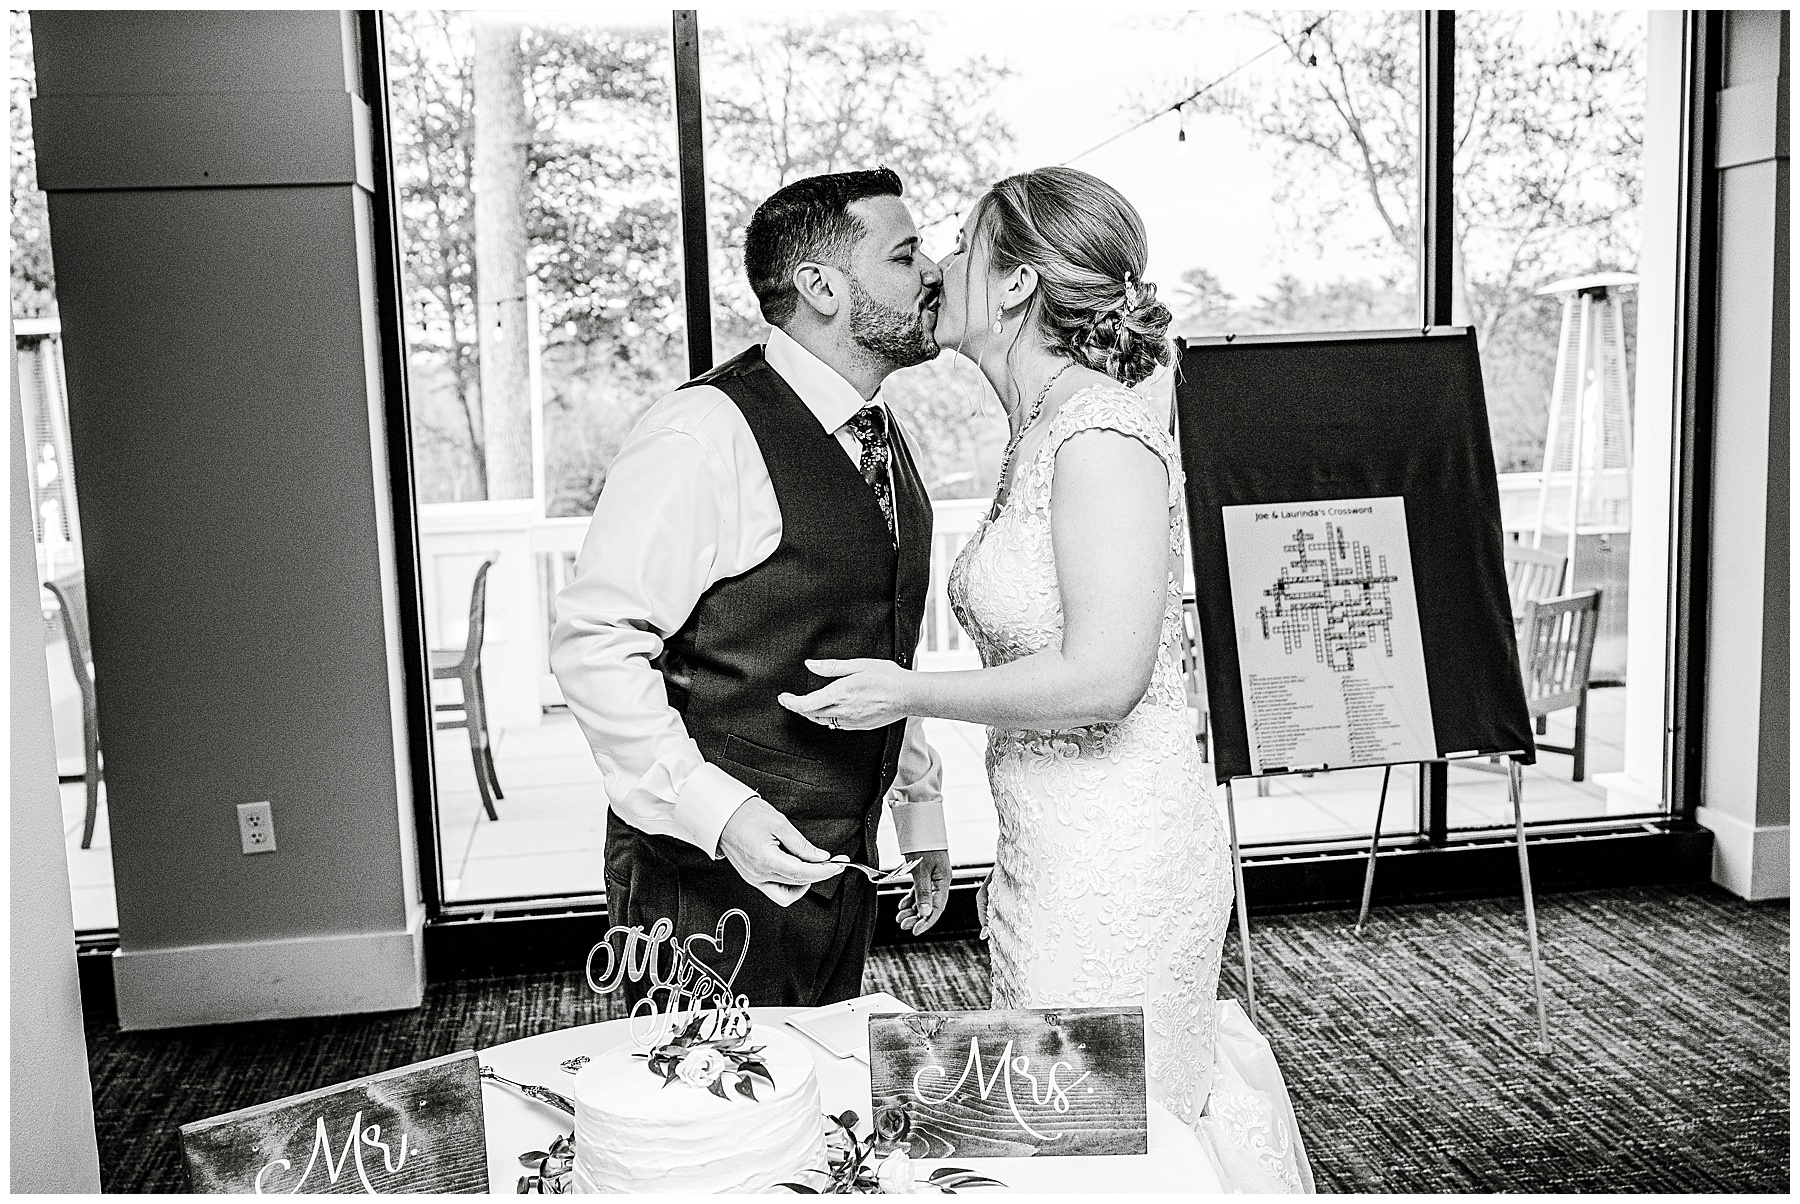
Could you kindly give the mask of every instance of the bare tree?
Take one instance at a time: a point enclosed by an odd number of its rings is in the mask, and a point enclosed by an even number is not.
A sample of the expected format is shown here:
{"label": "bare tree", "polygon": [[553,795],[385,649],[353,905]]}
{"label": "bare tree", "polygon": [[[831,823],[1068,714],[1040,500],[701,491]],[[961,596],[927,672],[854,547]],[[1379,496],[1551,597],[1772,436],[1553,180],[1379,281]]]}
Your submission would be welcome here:
{"label": "bare tree", "polygon": [[16,11],[10,15],[9,127],[11,155],[11,270],[12,316],[22,318],[50,317],[55,315],[54,273],[52,269],[46,199],[37,186],[30,106],[35,80],[28,15]]}
{"label": "bare tree", "polygon": [[[528,269],[540,282],[539,334],[542,338],[549,512],[575,514],[590,509],[608,462],[639,407],[678,381],[682,331],[670,99],[666,79],[669,51],[667,30],[567,24],[529,27],[524,32]],[[487,497],[480,391],[474,208],[474,31],[469,15],[434,10],[386,14],[412,374],[414,438],[423,501]]]}
{"label": "bare tree", "polygon": [[[1583,12],[1547,14],[1479,10],[1457,13],[1454,175],[1455,321],[1474,323],[1482,349],[1501,469],[1535,467],[1554,346],[1547,306],[1534,291],[1557,276],[1629,266],[1635,258],[1644,82],[1642,14]],[[1282,47],[1273,69],[1202,97],[1196,108],[1234,117],[1270,152],[1280,184],[1276,201],[1294,240],[1320,248],[1344,238],[1356,220],[1379,233],[1364,248],[1389,265],[1393,278],[1416,278],[1419,247],[1419,28],[1414,11],[1338,11],[1255,14],[1244,17]]]}
{"label": "bare tree", "polygon": [[387,13],[391,102],[397,119],[392,126],[404,254],[403,272],[413,388],[414,439],[424,501],[487,497],[475,304],[472,34],[465,17],[441,11],[419,10]]}
{"label": "bare tree", "polygon": [[1260,142],[1273,148],[1281,185],[1275,200],[1296,225],[1292,232],[1319,243],[1339,228],[1346,214],[1372,212],[1384,234],[1388,252],[1417,259],[1419,32],[1416,12],[1369,12],[1245,14],[1244,19],[1279,41],[1283,51],[1271,70],[1202,96],[1194,105],[1199,111],[1235,116]]}
{"label": "bare tree", "polygon": [[487,493],[488,498],[530,498],[534,489],[526,283],[526,211],[530,179],[526,169],[528,132],[524,98],[523,26],[509,19],[477,19],[474,42],[474,202],[479,354]]}
{"label": "bare tree", "polygon": [[[668,29],[580,21],[533,23],[521,39],[527,151],[523,167],[528,270],[540,283],[548,502],[552,515],[590,512],[613,456],[642,408],[685,378],[685,341]],[[922,53],[931,28],[911,18],[871,13],[832,18],[797,15],[754,20],[704,35],[710,212],[715,252],[715,328],[723,355],[761,336],[762,326],[741,271],[741,232],[756,204],[781,184],[804,175],[887,163],[906,179],[908,202],[924,222],[955,213],[992,181],[1010,134],[986,94],[1001,71],[978,59],[946,68]],[[415,428],[422,496],[443,499],[484,495],[474,474],[485,458],[480,399],[485,394],[477,319],[475,230],[475,34],[464,14],[421,12],[387,16],[413,364]],[[974,431],[966,400],[949,400],[922,377],[895,381],[891,396],[909,414],[929,479],[967,477]]]}
{"label": "bare tree", "polygon": [[1220,326],[1228,326],[1235,309],[1237,298],[1226,290],[1215,274],[1205,267],[1194,267],[1183,272],[1177,285],[1170,290],[1167,301],[1180,326],[1204,331]]}
{"label": "bare tree", "polygon": [[[570,25],[531,28],[526,34],[527,96],[532,126],[528,168],[531,179],[530,235],[534,272],[541,283],[547,346],[595,372],[604,364],[622,387],[638,391],[680,381],[665,372],[682,359],[684,341],[672,96],[667,78],[670,50],[667,32]],[[597,358],[574,355],[575,348],[591,349]]]}
{"label": "bare tree", "polygon": [[[1553,31],[1528,25],[1524,12],[1471,11],[1458,14],[1455,173],[1455,232],[1469,315],[1487,336],[1553,272],[1629,252],[1634,236],[1643,99],[1641,44],[1618,13],[1561,13]],[[1285,62],[1265,80],[1203,96],[1197,107],[1235,117],[1274,151],[1281,184],[1279,201],[1299,236],[1319,245],[1336,235],[1352,211],[1375,215],[1389,255],[1415,265],[1419,248],[1419,29],[1415,12],[1270,13],[1251,18],[1282,44]]]}
{"label": "bare tree", "polygon": [[[922,227],[953,219],[998,177],[1014,132],[992,99],[993,90],[1010,72],[981,55],[950,63],[926,51],[935,35],[932,20],[888,11],[828,15],[792,13],[739,21],[702,43],[707,85],[709,219],[717,261],[713,269],[714,327],[720,354],[729,354],[762,337],[764,326],[742,270],[742,234],[755,207],[780,186],[808,175],[886,165],[902,176],[906,201]],[[884,396],[901,414],[934,497],[976,496],[992,483],[982,475],[993,460],[1000,423],[974,406],[983,384],[945,362],[896,373],[884,386]]]}
{"label": "bare tree", "polygon": [[1012,141],[1012,130],[991,99],[992,88],[1010,73],[982,55],[948,66],[926,54],[934,29],[928,20],[887,11],[830,15],[784,14],[780,17],[739,21],[727,35],[715,35],[703,43],[706,76],[710,223],[722,261],[714,270],[715,328],[727,350],[751,342],[763,328],[741,267],[743,231],[757,204],[786,183],[806,176],[886,165],[903,177],[908,205],[922,225],[949,218],[972,202],[1001,173],[1002,151]]}

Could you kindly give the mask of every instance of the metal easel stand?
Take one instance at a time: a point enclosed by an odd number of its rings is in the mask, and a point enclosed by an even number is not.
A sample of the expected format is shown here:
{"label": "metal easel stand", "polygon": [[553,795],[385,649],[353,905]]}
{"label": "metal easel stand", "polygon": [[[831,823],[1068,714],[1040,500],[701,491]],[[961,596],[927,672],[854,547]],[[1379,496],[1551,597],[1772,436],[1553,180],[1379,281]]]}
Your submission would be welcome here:
{"label": "metal easel stand", "polygon": [[1229,779],[1225,784],[1227,817],[1234,876],[1234,893],[1244,972],[1247,1017],[1253,1027],[1257,1025],[1254,982],[1251,959],[1248,918],[1241,854],[1236,821],[1232,783]]}
{"label": "metal easel stand", "polygon": [[1391,777],[1392,765],[1384,766],[1384,773],[1369,851],[1359,912],[1354,931],[1357,936],[1361,935],[1370,908],[1381,829],[1387,795]]}
{"label": "metal easel stand", "polygon": [[[1535,909],[1526,838],[1522,815],[1522,776],[1518,761],[1509,756],[1506,760],[1510,799],[1513,811],[1538,1027],[1538,1052],[1550,1053],[1547,1019]],[[1384,767],[1384,776],[1378,809],[1367,861],[1360,909],[1354,932],[1361,936],[1370,907],[1383,814],[1392,766]],[[1237,849],[1234,825],[1233,832],[1233,851],[1235,860]],[[1248,956],[1246,939],[1246,979],[1248,983]],[[1240,866],[1238,884],[1240,899],[1242,890]]]}
{"label": "metal easel stand", "polygon": [[1547,1054],[1551,1051],[1540,960],[1538,935],[1525,832],[1522,816],[1522,775],[1518,760],[1509,757],[1507,761],[1509,788],[1513,809],[1523,897],[1539,1031],[1538,1052]]}

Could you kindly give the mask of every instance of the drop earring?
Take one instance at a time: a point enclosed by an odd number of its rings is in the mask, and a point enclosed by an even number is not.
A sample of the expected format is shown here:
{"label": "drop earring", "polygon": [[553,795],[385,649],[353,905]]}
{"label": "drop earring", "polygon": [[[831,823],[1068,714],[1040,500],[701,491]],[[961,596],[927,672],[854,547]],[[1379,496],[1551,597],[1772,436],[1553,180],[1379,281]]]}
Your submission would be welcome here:
{"label": "drop earring", "polygon": [[999,334],[1003,333],[1003,321],[1004,307],[996,309],[995,317],[992,330],[995,334]]}

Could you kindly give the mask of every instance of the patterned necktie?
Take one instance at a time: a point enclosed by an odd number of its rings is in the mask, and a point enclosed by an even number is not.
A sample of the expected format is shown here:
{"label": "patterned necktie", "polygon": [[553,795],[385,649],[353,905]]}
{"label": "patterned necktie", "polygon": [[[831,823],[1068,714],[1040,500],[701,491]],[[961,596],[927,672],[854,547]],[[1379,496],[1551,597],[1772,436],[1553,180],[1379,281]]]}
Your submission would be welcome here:
{"label": "patterned necktie", "polygon": [[875,494],[891,535],[895,534],[895,522],[889,477],[890,448],[885,409],[878,405],[867,405],[857,413],[845,424],[861,443],[860,472]]}

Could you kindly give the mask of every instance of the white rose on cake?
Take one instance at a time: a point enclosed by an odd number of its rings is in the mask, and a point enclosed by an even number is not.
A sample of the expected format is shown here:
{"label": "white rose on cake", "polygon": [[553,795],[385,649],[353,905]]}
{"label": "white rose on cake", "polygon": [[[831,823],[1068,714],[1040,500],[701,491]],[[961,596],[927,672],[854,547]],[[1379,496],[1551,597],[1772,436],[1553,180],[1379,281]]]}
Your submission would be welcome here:
{"label": "white rose on cake", "polygon": [[729,1062],[723,1053],[711,1047],[701,1047],[687,1054],[677,1067],[677,1073],[683,1082],[698,1088],[710,1088],[729,1067]]}

